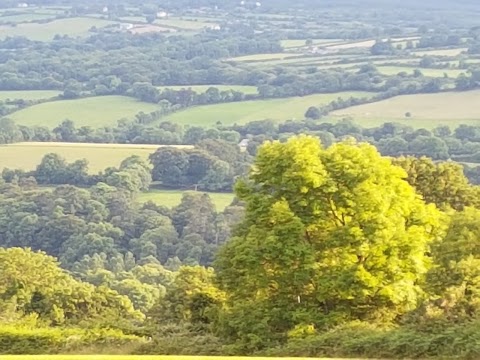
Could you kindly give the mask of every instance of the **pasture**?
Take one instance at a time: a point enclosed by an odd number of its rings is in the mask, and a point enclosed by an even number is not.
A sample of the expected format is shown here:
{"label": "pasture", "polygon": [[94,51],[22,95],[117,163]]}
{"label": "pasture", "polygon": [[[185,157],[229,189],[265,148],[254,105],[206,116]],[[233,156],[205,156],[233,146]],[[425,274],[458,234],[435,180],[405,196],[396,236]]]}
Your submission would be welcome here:
{"label": "pasture", "polygon": [[183,85],[181,86],[162,86],[157,88],[160,90],[168,89],[177,90],[186,89],[190,89],[198,93],[202,93],[206,92],[209,88],[213,87],[218,89],[220,91],[227,91],[231,90],[241,92],[245,94],[258,94],[257,87],[253,86],[235,85]]}
{"label": "pasture", "polygon": [[398,73],[405,72],[409,74],[413,74],[414,70],[418,68],[424,76],[435,77],[444,77],[444,74],[447,74],[448,77],[454,78],[458,77],[461,73],[466,73],[466,70],[460,69],[440,69],[424,68],[420,68],[397,66],[378,66],[377,69],[380,73],[387,75],[397,75]]}
{"label": "pasture", "polygon": [[145,159],[159,147],[159,145],[101,144],[67,143],[41,143],[29,142],[27,143],[18,143],[0,146],[0,171],[5,168],[16,169],[22,169],[26,171],[30,171],[35,169],[45,155],[49,153],[56,153],[63,157],[69,162],[86,158],[89,163],[89,171],[92,175],[109,167],[117,167],[126,158],[133,155],[137,155]]}
{"label": "pasture", "polygon": [[175,29],[181,30],[196,31],[204,29],[213,27],[217,25],[216,23],[197,21],[185,20],[177,18],[169,18],[165,19],[159,19],[154,22],[154,24],[161,26],[174,28]]}
{"label": "pasture", "polygon": [[259,100],[209,105],[195,107],[165,116],[162,120],[167,120],[184,124],[200,126],[212,126],[219,122],[225,125],[240,124],[244,124],[251,121],[268,119],[276,121],[284,121],[294,119],[304,119],[304,114],[310,106],[318,106],[327,104],[340,97],[346,99],[352,97],[360,98],[372,96],[369,92],[341,92],[340,93],[324,94],[318,94],[301,97],[295,97],[265,100]]}
{"label": "pasture", "polygon": [[[139,194],[137,200],[141,203],[151,201],[158,205],[165,206],[169,208],[175,207],[180,204],[182,196],[187,191],[175,190],[167,190],[151,189],[150,191]],[[215,205],[217,211],[222,211],[231,204],[234,198],[234,193],[217,193],[207,192],[212,201]],[[203,191],[197,191],[200,193],[204,193]]]}
{"label": "pasture", "polygon": [[111,21],[100,19],[76,17],[78,18],[71,18],[55,20],[44,24],[32,23],[22,23],[14,27],[5,25],[0,26],[0,39],[4,39],[8,36],[12,37],[19,36],[25,37],[31,40],[44,41],[49,41],[53,39],[55,35],[66,35],[74,37],[88,35],[89,29],[93,27],[101,28],[115,23]]}
{"label": "pasture", "polygon": [[158,106],[154,104],[141,102],[129,97],[119,96],[100,96],[71,100],[63,100],[48,102],[32,106],[10,114],[9,117],[19,124],[29,126],[34,126],[38,125],[45,126],[52,128],[60,124],[63,120],[68,119],[74,121],[78,127],[83,126],[99,127],[112,125],[116,125],[117,121],[122,118],[131,118],[141,111],[146,112],[151,112],[157,110]]}
{"label": "pasture", "polygon": [[31,90],[29,91],[0,91],[0,101],[15,100],[41,100],[50,99],[60,95],[60,91],[40,90]]}
{"label": "pasture", "polygon": [[[365,126],[377,126],[385,122],[392,121],[398,121],[416,127],[434,128],[439,125],[448,125],[454,128],[460,124],[480,124],[480,108],[472,105],[480,103],[480,90],[475,91],[461,92],[449,92],[433,94],[426,94],[408,95],[400,96],[374,103],[356,106],[333,112],[332,115],[337,118],[344,117],[350,117],[359,123]],[[407,112],[411,113],[411,117],[406,117]]]}
{"label": "pasture", "polygon": [[249,55],[236,57],[228,59],[228,61],[243,62],[259,62],[271,60],[281,60],[298,57],[303,56],[303,54],[299,54],[284,52],[286,53],[269,53]]}
{"label": "pasture", "polygon": [[441,56],[452,57],[457,56],[469,50],[467,49],[469,48],[457,48],[453,49],[438,49],[432,50],[416,51],[411,53],[414,55],[423,57],[424,56]]}
{"label": "pasture", "polygon": [[[281,42],[281,46],[286,49],[291,48],[299,48],[307,46],[306,43],[307,39],[303,40],[282,40]],[[338,39],[312,39],[312,45],[317,45],[324,46],[328,45],[337,44],[343,41],[344,40]]]}

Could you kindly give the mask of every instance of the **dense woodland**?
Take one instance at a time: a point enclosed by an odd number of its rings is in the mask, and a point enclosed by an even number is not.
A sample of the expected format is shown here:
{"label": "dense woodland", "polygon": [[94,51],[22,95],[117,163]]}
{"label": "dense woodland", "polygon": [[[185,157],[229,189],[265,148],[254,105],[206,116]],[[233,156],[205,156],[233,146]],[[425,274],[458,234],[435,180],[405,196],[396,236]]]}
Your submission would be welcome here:
{"label": "dense woodland", "polygon": [[[108,4],[108,15],[97,1],[38,0],[38,6],[64,6],[57,19],[98,14],[112,22],[128,17],[154,24],[158,11],[174,12],[186,17],[200,14],[222,20],[220,28],[197,31],[136,34],[116,30],[115,26],[90,29],[85,37],[56,36],[50,41],[35,41],[22,36],[0,39],[0,90],[58,90],[54,99],[29,100],[10,98],[0,102],[0,145],[5,146],[19,142],[151,144],[160,146],[145,159],[135,155],[93,174],[86,158],[70,162],[55,153],[46,154],[34,169],[3,168],[0,179],[0,354],[105,353],[199,355],[233,355],[398,358],[479,358],[480,334],[480,126],[455,123],[426,129],[411,125],[409,112],[401,123],[386,119],[382,126],[365,127],[347,117],[330,121],[332,111],[408,94],[462,92],[480,87],[480,33],[477,22],[480,9],[476,1],[385,1],[321,0],[247,2],[210,0],[146,1],[126,0]],[[168,120],[171,114],[196,106],[252,100],[335,93],[342,91],[368,91],[371,96],[339,98],[327,104],[306,106],[304,119],[259,120],[235,124],[218,122],[214,127],[184,125]],[[43,102],[120,94],[159,106],[157,110],[118,120],[115,126],[91,127],[66,119],[55,127],[22,125],[10,119],[15,112]],[[315,39],[376,40],[361,51],[366,61],[355,71],[349,70],[348,49],[338,51],[346,58],[333,60],[334,67],[256,66],[252,62],[237,63],[230,58],[246,55],[288,53],[281,40],[301,40],[309,48]],[[386,75],[373,61],[401,66],[414,50],[438,48],[449,50],[460,46],[466,50],[457,56],[424,55],[415,71]],[[154,188],[188,190],[174,208],[139,200],[142,193]],[[224,209],[217,209],[208,192],[235,192],[235,199]],[[257,87],[257,94],[218,88],[222,85],[247,85]],[[431,70],[460,70],[459,77],[423,75]],[[0,9],[17,14],[17,1],[3,1]],[[419,37],[399,46],[392,38]],[[191,90],[194,85],[210,86],[205,92]]]}

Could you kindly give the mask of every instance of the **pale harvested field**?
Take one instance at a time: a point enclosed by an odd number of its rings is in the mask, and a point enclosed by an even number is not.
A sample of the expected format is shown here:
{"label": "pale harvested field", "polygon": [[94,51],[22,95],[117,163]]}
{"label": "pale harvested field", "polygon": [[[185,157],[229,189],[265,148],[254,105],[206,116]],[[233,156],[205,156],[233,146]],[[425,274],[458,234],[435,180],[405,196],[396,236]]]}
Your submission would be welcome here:
{"label": "pale harvested field", "polygon": [[[480,123],[480,107],[475,105],[480,103],[480,90],[475,91],[461,92],[452,92],[432,94],[406,95],[397,97],[374,103],[356,106],[333,112],[332,115],[337,117],[346,116],[351,117],[361,123],[381,123],[389,121],[401,121],[415,127],[424,127],[431,128],[441,124],[445,124],[449,125],[453,128],[461,124],[469,124]],[[407,118],[404,114],[411,112],[411,117]]]}
{"label": "pale harvested field", "polygon": [[29,142],[27,143],[19,143],[0,146],[0,171],[5,168],[16,169],[22,169],[26,171],[30,171],[35,169],[45,155],[51,153],[56,153],[63,157],[69,162],[86,158],[89,163],[89,172],[93,174],[112,166],[119,166],[122,161],[126,158],[133,155],[137,155],[147,160],[149,155],[156,151],[161,145],[121,144],[96,144],[74,143],[59,143],[55,142],[45,143]]}

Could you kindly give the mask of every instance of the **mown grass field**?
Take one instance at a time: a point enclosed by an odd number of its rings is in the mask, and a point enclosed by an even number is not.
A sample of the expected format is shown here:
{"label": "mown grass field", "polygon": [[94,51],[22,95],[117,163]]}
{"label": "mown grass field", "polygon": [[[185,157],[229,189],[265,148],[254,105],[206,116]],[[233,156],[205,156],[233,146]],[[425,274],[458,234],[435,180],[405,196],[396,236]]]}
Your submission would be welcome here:
{"label": "mown grass field", "polygon": [[55,20],[44,24],[32,23],[25,23],[19,24],[15,27],[8,26],[6,25],[0,26],[0,39],[4,39],[8,36],[12,37],[19,36],[25,37],[31,40],[44,41],[51,41],[56,34],[67,35],[74,37],[88,35],[90,28],[94,26],[100,28],[115,22],[101,19],[87,18],[76,17],[78,18],[72,18]]}
{"label": "mown grass field", "polygon": [[456,48],[454,49],[444,49],[432,50],[416,51],[411,53],[415,55],[418,56],[455,56],[459,55],[464,52],[468,51],[468,48]]}
{"label": "mown grass field", "polygon": [[119,96],[101,96],[81,99],[56,101],[39,104],[20,110],[8,116],[19,124],[29,126],[41,125],[52,128],[56,126],[66,119],[74,121],[78,127],[83,126],[87,126],[98,127],[110,125],[116,125],[117,121],[122,118],[131,118],[141,111],[150,112],[157,110],[158,106],[153,104],[141,102],[129,97]]}
{"label": "mown grass field", "polygon": [[60,93],[59,91],[41,90],[32,90],[30,91],[0,91],[0,101],[12,100],[16,100],[20,99],[25,100],[37,100],[50,99],[59,95]]}
{"label": "mown grass field", "polygon": [[[480,124],[480,107],[473,105],[480,103],[480,90],[475,91],[461,92],[451,92],[431,94],[404,95],[378,102],[352,107],[334,112],[331,114],[338,118],[347,116],[351,117],[359,123],[366,126],[376,126],[388,121],[400,121],[415,127],[419,127],[432,128],[439,125],[448,125],[453,128],[460,124]],[[410,118],[405,116],[408,111],[412,114]]]}
{"label": "mown grass field", "polygon": [[340,93],[311,95],[302,97],[296,97],[267,100],[260,100],[201,106],[195,107],[176,113],[168,115],[163,120],[167,120],[184,124],[200,126],[214,126],[219,120],[223,125],[240,124],[244,124],[251,121],[269,119],[276,121],[284,121],[294,119],[303,119],[305,113],[310,106],[317,106],[326,104],[340,97],[344,98],[355,97],[359,98],[372,96],[369,92],[342,92]]}
{"label": "mown grass field", "polygon": [[285,59],[298,57],[303,56],[303,54],[297,53],[298,54],[285,52],[286,53],[269,53],[250,55],[236,57],[228,59],[229,61],[242,62],[259,62],[271,60],[281,60]]}
{"label": "mown grass field", "polygon": [[[422,68],[418,68],[424,76],[435,77],[443,77],[445,73],[449,77],[454,78],[458,77],[461,73],[466,73],[466,70],[460,69],[438,69]],[[409,74],[413,74],[413,73],[416,68],[411,67],[395,66],[377,66],[378,71],[383,74],[388,75],[395,75],[402,72],[405,72]]]}
{"label": "mown grass field", "polygon": [[218,89],[220,91],[225,91],[232,90],[241,92],[245,94],[258,94],[257,87],[253,86],[233,85],[187,85],[183,86],[162,86],[157,88],[161,90],[166,89],[178,90],[185,89],[191,89],[198,93],[202,93],[206,92],[209,88],[213,87]]}
{"label": "mown grass field", "polygon": [[[181,199],[185,191],[177,190],[163,190],[153,189],[147,192],[139,194],[138,199],[140,203],[151,201],[158,205],[162,205],[171,208],[176,206],[181,203]],[[217,211],[222,211],[231,204],[234,198],[234,193],[215,193],[209,192],[208,194],[212,200],[216,207]],[[200,194],[204,192],[199,191]]]}
{"label": "mown grass field", "polygon": [[1,16],[0,19],[0,24],[7,23],[20,23],[34,21],[38,20],[51,19],[55,18],[55,14],[45,14],[31,13],[28,13],[24,14],[13,15]]}
{"label": "mown grass field", "polygon": [[159,19],[154,22],[154,24],[161,26],[176,28],[182,30],[201,30],[216,25],[216,23],[212,22],[194,21],[175,18],[169,18],[167,19]]}
{"label": "mown grass field", "polygon": [[[280,45],[284,48],[294,48],[305,47],[306,45],[306,41],[308,40],[304,39],[306,40],[282,40]],[[312,39],[312,44],[315,45],[320,45],[324,46],[330,44],[336,44],[344,41],[340,39]]]}
{"label": "mown grass field", "polygon": [[89,161],[89,172],[93,174],[103,170],[108,167],[113,166],[119,166],[122,161],[126,158],[133,155],[138,155],[145,159],[160,146],[156,145],[91,144],[75,143],[15,143],[17,144],[4,145],[0,146],[0,171],[5,168],[18,169],[22,169],[27,171],[34,170],[44,156],[49,153],[56,153],[60,155],[70,162],[84,158]]}

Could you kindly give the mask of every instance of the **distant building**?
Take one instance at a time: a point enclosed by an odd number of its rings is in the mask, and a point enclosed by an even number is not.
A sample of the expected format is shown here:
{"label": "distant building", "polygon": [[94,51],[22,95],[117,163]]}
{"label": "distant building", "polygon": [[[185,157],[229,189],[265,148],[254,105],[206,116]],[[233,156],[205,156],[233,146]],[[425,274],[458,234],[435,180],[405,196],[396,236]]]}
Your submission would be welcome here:
{"label": "distant building", "polygon": [[130,30],[134,28],[134,25],[129,23],[123,23],[119,24],[120,29],[123,30]]}
{"label": "distant building", "polygon": [[29,4],[27,3],[20,3],[16,6],[19,8],[28,8],[29,6]]}
{"label": "distant building", "polygon": [[161,12],[157,12],[157,18],[164,18],[168,17],[168,13],[164,11],[159,11]]}
{"label": "distant building", "polygon": [[102,11],[104,12],[102,13],[108,13],[109,9],[109,8],[105,6]]}
{"label": "distant building", "polygon": [[238,145],[242,151],[246,151],[249,144],[250,139],[243,139]]}
{"label": "distant building", "polygon": [[208,29],[215,30],[221,30],[221,26],[217,24],[213,24],[215,25],[211,25],[207,26]]}
{"label": "distant building", "polygon": [[262,3],[260,2],[256,2],[256,6],[259,7],[263,6],[262,5]]}

